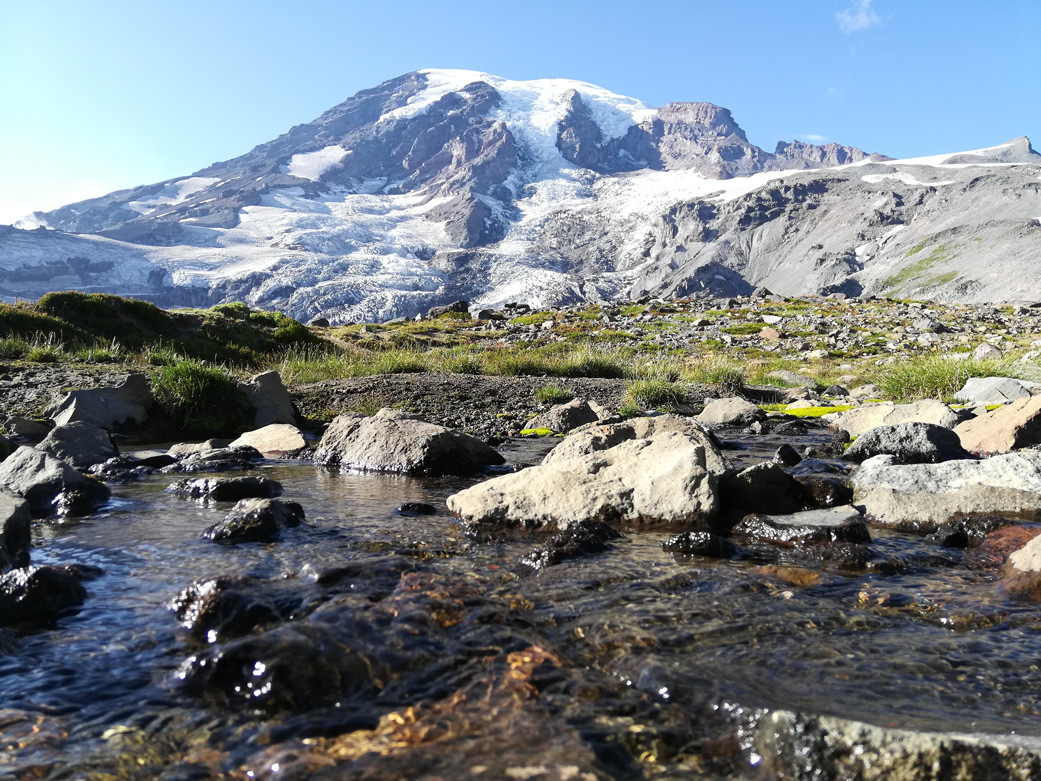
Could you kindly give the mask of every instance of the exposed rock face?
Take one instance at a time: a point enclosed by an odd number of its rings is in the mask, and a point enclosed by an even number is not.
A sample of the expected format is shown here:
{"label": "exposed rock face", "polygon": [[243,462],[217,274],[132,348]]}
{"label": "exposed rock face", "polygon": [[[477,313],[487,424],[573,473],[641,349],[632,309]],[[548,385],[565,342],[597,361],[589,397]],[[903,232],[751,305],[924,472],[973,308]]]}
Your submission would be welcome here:
{"label": "exposed rock face", "polygon": [[124,382],[114,388],[100,388],[72,391],[53,409],[47,413],[58,427],[76,422],[82,422],[111,431],[127,422],[142,423],[147,419],[147,413],[154,402],[147,376],[136,373],[128,376]]}
{"label": "exposed rock face", "polygon": [[864,462],[854,475],[854,504],[876,523],[903,529],[930,532],[951,519],[963,515],[1006,515],[1033,520],[1041,519],[1041,452],[1021,452],[995,456],[979,461],[967,460],[949,461],[944,463],[899,465],[892,456],[877,456]]}
{"label": "exposed rock face", "polygon": [[84,515],[94,510],[108,499],[110,492],[105,485],[82,474],[63,461],[54,458],[43,452],[23,445],[0,464],[0,487],[25,498],[29,503],[33,517]]}
{"label": "exposed rock face", "polygon": [[777,159],[773,163],[779,168],[803,168],[807,169],[845,165],[870,158],[876,161],[891,159],[880,155],[870,155],[859,149],[834,143],[815,145],[794,140],[790,142],[778,142],[774,154]]}
{"label": "exposed rock face", "polygon": [[119,455],[118,450],[105,430],[87,422],[73,422],[53,428],[36,448],[66,462],[77,468],[82,469],[104,462]]}
{"label": "exposed rock face", "polygon": [[268,371],[252,377],[249,382],[240,386],[245,394],[247,400],[254,410],[254,424],[259,428],[275,424],[296,425],[296,416],[291,396],[285,387],[278,372]]}
{"label": "exposed rock face", "polygon": [[843,455],[845,459],[858,463],[877,455],[892,455],[901,463],[933,463],[973,457],[962,446],[958,435],[951,429],[928,423],[911,422],[892,425],[883,425],[870,429],[853,442]]}
{"label": "exposed rock face", "polygon": [[984,455],[1007,452],[1020,448],[1041,444],[1041,396],[1022,398],[992,412],[964,422],[956,426],[954,430],[965,450]]}
{"label": "exposed rock face", "polygon": [[472,528],[494,531],[513,529],[560,531],[580,521],[600,521],[617,528],[661,528],[681,531],[711,520],[717,512],[716,475],[709,471],[705,448],[678,432],[665,432],[648,439],[626,439],[615,445],[583,455],[547,459],[543,464],[487,481],[447,498],[448,509]]}
{"label": "exposed rock face", "polygon": [[487,466],[505,463],[502,456],[480,441],[456,431],[418,420],[398,417],[391,410],[381,410],[377,415],[369,417],[353,413],[341,415],[333,420],[322,439],[314,455],[316,463],[366,471],[397,472],[419,474],[470,474]]}
{"label": "exposed rock face", "polygon": [[845,431],[852,437],[859,437],[874,428],[884,425],[890,426],[902,423],[915,422],[926,423],[953,429],[958,422],[958,417],[948,406],[937,400],[925,400],[908,404],[883,404],[867,406],[847,411],[831,422],[832,428]]}

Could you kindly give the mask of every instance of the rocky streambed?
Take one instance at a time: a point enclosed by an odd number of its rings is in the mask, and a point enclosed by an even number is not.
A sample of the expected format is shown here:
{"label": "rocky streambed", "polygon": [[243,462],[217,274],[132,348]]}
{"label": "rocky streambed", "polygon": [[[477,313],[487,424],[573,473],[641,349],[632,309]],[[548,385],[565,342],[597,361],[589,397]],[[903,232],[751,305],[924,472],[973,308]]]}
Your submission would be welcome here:
{"label": "rocky streambed", "polygon": [[[1039,457],[1020,440],[1011,454],[982,459],[955,446],[953,427],[909,419],[870,427],[849,453],[824,425],[767,416],[734,399],[706,405],[700,421],[676,414],[624,421],[609,417],[578,427],[566,437],[510,439],[495,448],[397,411],[339,416],[316,444],[282,423],[225,443],[114,454],[82,424],[65,423],[34,448],[22,446],[0,463],[5,501],[3,587],[0,591],[0,778],[806,778],[1031,778],[1041,774],[1041,702],[1032,539],[1040,530]],[[958,492],[974,511],[914,524],[912,514]],[[104,479],[103,492],[76,483],[82,469]],[[936,412],[927,406],[881,412],[920,418]],[[997,412],[1023,415],[1030,399]]]}

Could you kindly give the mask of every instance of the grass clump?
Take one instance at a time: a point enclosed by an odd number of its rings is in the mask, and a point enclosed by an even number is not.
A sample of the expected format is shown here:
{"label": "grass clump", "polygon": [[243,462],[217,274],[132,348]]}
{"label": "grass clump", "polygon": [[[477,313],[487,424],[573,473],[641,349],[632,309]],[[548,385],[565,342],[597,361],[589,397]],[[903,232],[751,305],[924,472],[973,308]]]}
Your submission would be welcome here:
{"label": "grass clump", "polygon": [[251,417],[248,403],[230,371],[223,367],[210,366],[196,360],[188,358],[163,366],[152,379],[153,392],[161,410],[189,437],[208,437],[239,433],[250,425]]}
{"label": "grass clump", "polygon": [[968,379],[976,377],[1008,377],[1024,379],[1021,368],[1007,360],[952,359],[942,356],[928,356],[904,360],[886,368],[876,382],[882,397],[906,401],[933,398],[947,402],[951,401]]}
{"label": "grass clump", "polygon": [[552,384],[543,385],[536,389],[534,395],[536,400],[541,404],[553,405],[568,402],[574,398],[573,394],[559,385],[552,382]]}
{"label": "grass clump", "polygon": [[684,403],[686,399],[686,394],[682,386],[678,383],[660,379],[639,379],[630,381],[627,385],[624,406],[627,402],[642,409],[659,407]]}
{"label": "grass clump", "polygon": [[683,377],[686,381],[696,385],[710,386],[716,388],[723,393],[734,394],[741,390],[745,384],[746,378],[745,370],[742,364],[719,355],[712,354],[692,360],[684,367]]}

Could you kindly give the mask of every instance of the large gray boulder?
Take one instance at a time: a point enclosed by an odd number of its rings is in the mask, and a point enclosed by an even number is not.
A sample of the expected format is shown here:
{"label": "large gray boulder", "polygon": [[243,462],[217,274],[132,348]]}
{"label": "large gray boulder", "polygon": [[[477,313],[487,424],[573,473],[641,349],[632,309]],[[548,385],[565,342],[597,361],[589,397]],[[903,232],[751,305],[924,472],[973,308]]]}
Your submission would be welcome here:
{"label": "large gray boulder", "polygon": [[32,517],[73,516],[88,514],[106,501],[110,494],[109,488],[98,481],[85,476],[66,463],[34,448],[22,446],[0,464],[0,487],[28,500]]}
{"label": "large gray boulder", "polygon": [[523,428],[528,429],[547,429],[556,433],[566,433],[585,424],[599,421],[599,417],[586,400],[575,399],[567,403],[556,405],[549,410],[529,420]]}
{"label": "large gray boulder", "polygon": [[830,420],[831,427],[838,430],[844,430],[852,437],[859,437],[871,429],[883,425],[893,425],[909,422],[924,422],[952,429],[958,422],[958,415],[945,404],[937,400],[925,400],[908,404],[883,404],[866,406],[847,411]]}
{"label": "large gray boulder", "polygon": [[448,474],[464,475],[473,473],[487,466],[505,463],[502,456],[480,440],[457,431],[403,416],[391,410],[383,410],[370,417],[354,413],[338,415],[331,423],[318,446],[314,458],[317,463],[355,470],[439,475]]}
{"label": "large gray boulder", "polygon": [[228,447],[251,446],[268,457],[281,455],[299,450],[306,446],[306,441],[300,430],[294,425],[283,423],[273,423],[251,431],[246,432],[230,443]]}
{"label": "large gray boulder", "polygon": [[1020,452],[996,456],[982,460],[958,460],[935,464],[898,464],[892,456],[879,456],[866,460],[853,475],[854,503],[871,520],[879,524],[905,530],[931,532],[947,521],[963,515],[1007,515],[1032,520],[1041,520],[1041,452]]}
{"label": "large gray boulder", "polygon": [[28,565],[31,540],[31,520],[28,501],[14,494],[0,490],[0,574],[13,567],[22,567]]}
{"label": "large gray boulder", "polygon": [[937,463],[951,460],[972,458],[971,454],[964,449],[957,434],[949,428],[923,422],[909,422],[893,425],[885,425],[870,429],[853,442],[843,455],[845,459],[859,463],[878,455],[893,455],[900,463]]}
{"label": "large gray boulder", "polygon": [[717,474],[710,471],[705,447],[679,432],[663,432],[650,439],[627,439],[607,448],[572,457],[547,458],[543,464],[484,482],[447,498],[448,509],[472,528],[483,528],[495,531],[513,528],[558,532],[582,521],[599,521],[621,529],[651,528],[684,531],[710,520],[717,514]]}
{"label": "large gray boulder", "polygon": [[954,395],[956,400],[972,405],[986,405],[1003,404],[1023,398],[1027,398],[1041,389],[1041,383],[1034,382],[1004,377],[969,378],[962,388]]}
{"label": "large gray boulder", "polygon": [[87,422],[78,421],[54,427],[36,447],[40,450],[66,462],[79,469],[84,469],[120,455],[108,432],[97,426]]}
{"label": "large gray boulder", "polygon": [[129,422],[143,424],[154,401],[148,378],[144,374],[134,373],[128,376],[124,382],[114,388],[100,388],[71,391],[54,407],[46,412],[58,427],[75,422],[84,422],[110,431]]}
{"label": "large gray boulder", "polygon": [[1041,396],[1018,399],[1004,407],[961,423],[954,430],[966,450],[983,455],[1008,452],[1017,449],[1041,444]]}
{"label": "large gray boulder", "polygon": [[240,384],[246,398],[254,410],[254,425],[259,428],[273,424],[296,424],[296,414],[290,394],[284,385],[278,371],[268,371],[252,377],[249,382]]}
{"label": "large gray boulder", "polygon": [[742,426],[766,419],[766,413],[758,406],[740,397],[731,397],[712,400],[706,404],[701,414],[697,416],[699,422],[708,426]]}

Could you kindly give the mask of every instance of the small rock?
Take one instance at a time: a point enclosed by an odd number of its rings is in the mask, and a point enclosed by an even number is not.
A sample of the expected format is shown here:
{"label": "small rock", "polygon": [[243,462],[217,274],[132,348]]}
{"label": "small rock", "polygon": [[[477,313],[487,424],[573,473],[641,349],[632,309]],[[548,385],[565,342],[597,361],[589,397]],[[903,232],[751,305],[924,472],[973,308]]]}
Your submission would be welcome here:
{"label": "small rock", "polygon": [[180,623],[188,630],[189,636],[193,641],[209,643],[222,642],[273,626],[285,617],[300,601],[280,609],[277,599],[268,594],[265,583],[257,579],[238,576],[221,576],[194,582],[176,596],[170,605]]}
{"label": "small rock", "polygon": [[972,548],[982,544],[992,532],[1011,523],[1008,519],[986,516],[971,516],[955,519],[943,524],[925,538],[929,541],[942,546],[959,549]]}
{"label": "small rock", "polygon": [[230,443],[229,447],[249,446],[254,448],[267,457],[275,457],[299,450],[306,446],[306,442],[300,430],[294,425],[283,423],[273,423],[252,431],[246,432]]}
{"label": "small rock", "polygon": [[785,443],[778,448],[773,457],[772,462],[785,467],[790,467],[794,466],[803,460],[797,451],[789,444]]}
{"label": "small rock", "polygon": [[621,534],[606,524],[593,520],[583,520],[554,535],[548,540],[522,559],[522,563],[534,569],[540,569],[559,564],[570,559],[602,552],[611,548],[611,541],[621,538]]}
{"label": "small rock", "polygon": [[250,498],[273,498],[281,495],[283,491],[282,485],[276,481],[262,477],[239,477],[235,478],[201,478],[181,480],[170,485],[166,490],[169,492],[193,498],[222,502],[235,501]]}
{"label": "small rock", "polygon": [[3,425],[3,431],[6,435],[19,440],[24,440],[35,442],[42,440],[52,428],[51,424],[27,418],[15,416],[7,418]]}
{"label": "small rock", "polygon": [[926,400],[909,404],[890,405],[886,404],[859,407],[843,413],[831,423],[831,428],[846,431],[850,437],[859,437],[871,429],[883,425],[893,425],[906,422],[923,422],[954,429],[958,422],[958,416],[948,406],[937,400]]}
{"label": "small rock", "polygon": [[28,623],[51,623],[69,609],[82,605],[87,593],[78,578],[64,567],[49,565],[38,567],[32,566],[15,569],[0,577],[0,625]]}
{"label": "small rock", "polygon": [[250,542],[272,542],[278,539],[282,530],[300,525],[304,519],[303,508],[296,502],[284,502],[274,499],[244,499],[239,501],[225,519],[207,529],[201,536],[205,539],[224,544],[234,544]]}
{"label": "small rock", "polygon": [[1003,351],[994,345],[984,342],[975,348],[972,354],[972,358],[977,361],[992,360],[999,360],[1003,359],[1004,355]]}
{"label": "small rock", "polygon": [[573,399],[572,401],[554,406],[548,411],[531,419],[525,424],[524,429],[547,429],[556,433],[566,433],[584,424],[596,422],[600,419],[597,413],[586,401],[579,399]]}
{"label": "small rock", "polygon": [[662,543],[662,549],[668,552],[685,556],[702,556],[713,558],[730,559],[740,551],[737,547],[723,537],[707,531],[688,531],[670,538]]}
{"label": "small rock", "polygon": [[857,509],[851,506],[814,510],[785,515],[768,515],[760,514],[747,516],[733,530],[733,535],[783,546],[808,545],[837,542],[862,544],[872,542],[863,518]]}
{"label": "small rock", "polygon": [[430,515],[436,514],[437,510],[434,506],[426,503],[414,502],[408,502],[401,505],[395,509],[395,513],[408,517],[412,517]]}

